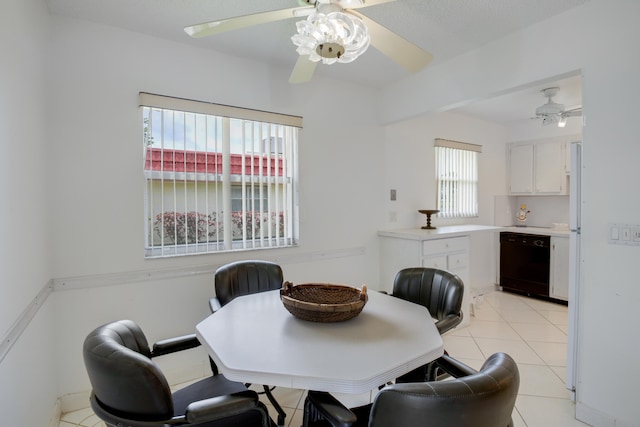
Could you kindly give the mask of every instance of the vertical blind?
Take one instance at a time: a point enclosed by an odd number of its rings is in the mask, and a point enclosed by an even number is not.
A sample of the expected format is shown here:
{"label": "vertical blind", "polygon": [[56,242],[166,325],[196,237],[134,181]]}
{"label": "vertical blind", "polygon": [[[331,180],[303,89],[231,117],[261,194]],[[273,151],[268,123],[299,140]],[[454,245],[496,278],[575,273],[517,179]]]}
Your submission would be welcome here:
{"label": "vertical blind", "polygon": [[437,138],[435,142],[437,201],[437,209],[440,211],[438,215],[443,218],[458,218],[478,216],[478,155],[481,151],[481,146],[467,143]]}
{"label": "vertical blind", "polygon": [[139,102],[142,112],[145,189],[146,257],[157,257],[237,250],[284,247],[294,245],[297,239],[297,141],[302,118],[142,93]]}

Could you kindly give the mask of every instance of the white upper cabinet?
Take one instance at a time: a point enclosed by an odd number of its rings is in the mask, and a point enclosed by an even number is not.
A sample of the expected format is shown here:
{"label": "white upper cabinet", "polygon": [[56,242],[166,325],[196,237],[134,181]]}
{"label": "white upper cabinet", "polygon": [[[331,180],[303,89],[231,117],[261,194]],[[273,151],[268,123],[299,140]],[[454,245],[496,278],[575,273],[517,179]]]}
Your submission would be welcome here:
{"label": "white upper cabinet", "polygon": [[535,183],[534,188],[534,192],[538,194],[567,194],[566,187],[566,175],[564,165],[563,147],[562,143],[552,142],[545,142],[543,143],[538,143],[534,145],[534,151],[535,155],[534,160],[535,169],[534,178]]}
{"label": "white upper cabinet", "polygon": [[533,192],[533,144],[528,144],[524,145],[512,145],[509,150],[509,164],[510,170],[509,174],[510,178],[510,193],[515,194],[528,194]]}
{"label": "white upper cabinet", "polygon": [[565,167],[565,144],[563,140],[557,139],[508,144],[509,176],[509,192],[513,195],[568,195],[567,176],[567,171]]}

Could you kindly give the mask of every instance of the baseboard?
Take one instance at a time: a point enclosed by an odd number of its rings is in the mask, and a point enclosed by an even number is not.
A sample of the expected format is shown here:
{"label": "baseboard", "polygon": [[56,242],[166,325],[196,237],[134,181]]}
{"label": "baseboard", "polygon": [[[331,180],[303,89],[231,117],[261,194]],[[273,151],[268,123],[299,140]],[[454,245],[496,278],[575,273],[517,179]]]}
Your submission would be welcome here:
{"label": "baseboard", "polygon": [[[486,286],[478,287],[472,287],[470,291],[471,299],[469,312],[471,317],[475,317],[475,311],[477,306],[481,305],[484,301],[484,295],[498,290],[498,286],[494,284],[487,284]],[[468,318],[468,323],[470,320]]]}
{"label": "baseboard", "polygon": [[49,424],[49,427],[59,427],[61,415],[62,415],[62,412],[60,399],[56,399],[52,416],[51,416]]}
{"label": "baseboard", "polygon": [[624,424],[617,422],[614,418],[610,416],[585,405],[581,403],[577,402],[576,405],[576,419],[589,425],[596,427],[624,427]]}
{"label": "baseboard", "polygon": [[83,392],[72,393],[59,397],[59,409],[60,415],[69,412],[71,412],[86,408],[90,406],[89,402],[91,391],[81,391]]}
{"label": "baseboard", "polygon": [[470,294],[472,297],[479,296],[493,292],[497,290],[499,290],[499,286],[495,284],[489,284],[479,287],[472,287],[471,290]]}

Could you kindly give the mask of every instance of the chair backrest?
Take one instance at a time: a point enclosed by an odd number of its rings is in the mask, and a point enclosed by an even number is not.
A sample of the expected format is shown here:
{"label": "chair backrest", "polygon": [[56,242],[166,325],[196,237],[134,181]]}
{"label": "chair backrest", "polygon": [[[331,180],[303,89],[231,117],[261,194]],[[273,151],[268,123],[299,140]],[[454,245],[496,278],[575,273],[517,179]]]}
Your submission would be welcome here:
{"label": "chair backrest", "polygon": [[511,416],[514,408],[519,386],[519,372],[515,361],[506,353],[497,353],[489,357],[478,373],[460,378],[434,382],[397,384],[383,388],[376,397],[371,409],[369,427],[406,426],[445,427],[453,426],[466,427],[505,427],[512,426]]}
{"label": "chair backrest", "polygon": [[[398,272],[394,280],[393,295],[400,298],[425,306],[433,318],[439,321],[449,318],[447,322],[436,324],[441,334],[454,327],[462,321],[462,313],[461,309],[464,290],[464,284],[458,276],[450,272],[438,269],[421,267],[405,268]],[[450,321],[453,317],[455,321]]]}
{"label": "chair backrest", "polygon": [[251,260],[247,261],[238,261],[222,266],[215,271],[215,293],[221,305],[225,305],[236,297],[261,292],[280,289],[283,284],[283,273],[281,267],[277,264],[268,261]]}
{"label": "chair backrest", "polygon": [[84,362],[93,390],[93,394],[104,410],[117,417],[135,420],[145,419],[150,421],[170,419],[174,414],[173,402],[169,384],[157,365],[150,358],[150,351],[147,339],[137,324],[130,320],[121,320],[98,327],[86,337],[83,347]]}

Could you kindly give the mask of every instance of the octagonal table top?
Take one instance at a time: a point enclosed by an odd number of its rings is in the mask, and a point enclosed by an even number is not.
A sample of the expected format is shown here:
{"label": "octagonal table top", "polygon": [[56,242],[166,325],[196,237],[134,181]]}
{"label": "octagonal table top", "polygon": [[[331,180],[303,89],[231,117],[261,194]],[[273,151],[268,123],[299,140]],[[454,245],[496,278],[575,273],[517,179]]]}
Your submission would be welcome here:
{"label": "octagonal table top", "polygon": [[284,308],[278,290],[237,297],[196,326],[196,335],[224,375],[229,379],[242,382],[330,392],[365,393],[441,356],[444,352],[442,340],[426,307],[374,291],[368,293],[370,299],[357,317],[343,322],[329,323],[310,322],[296,318]]}

